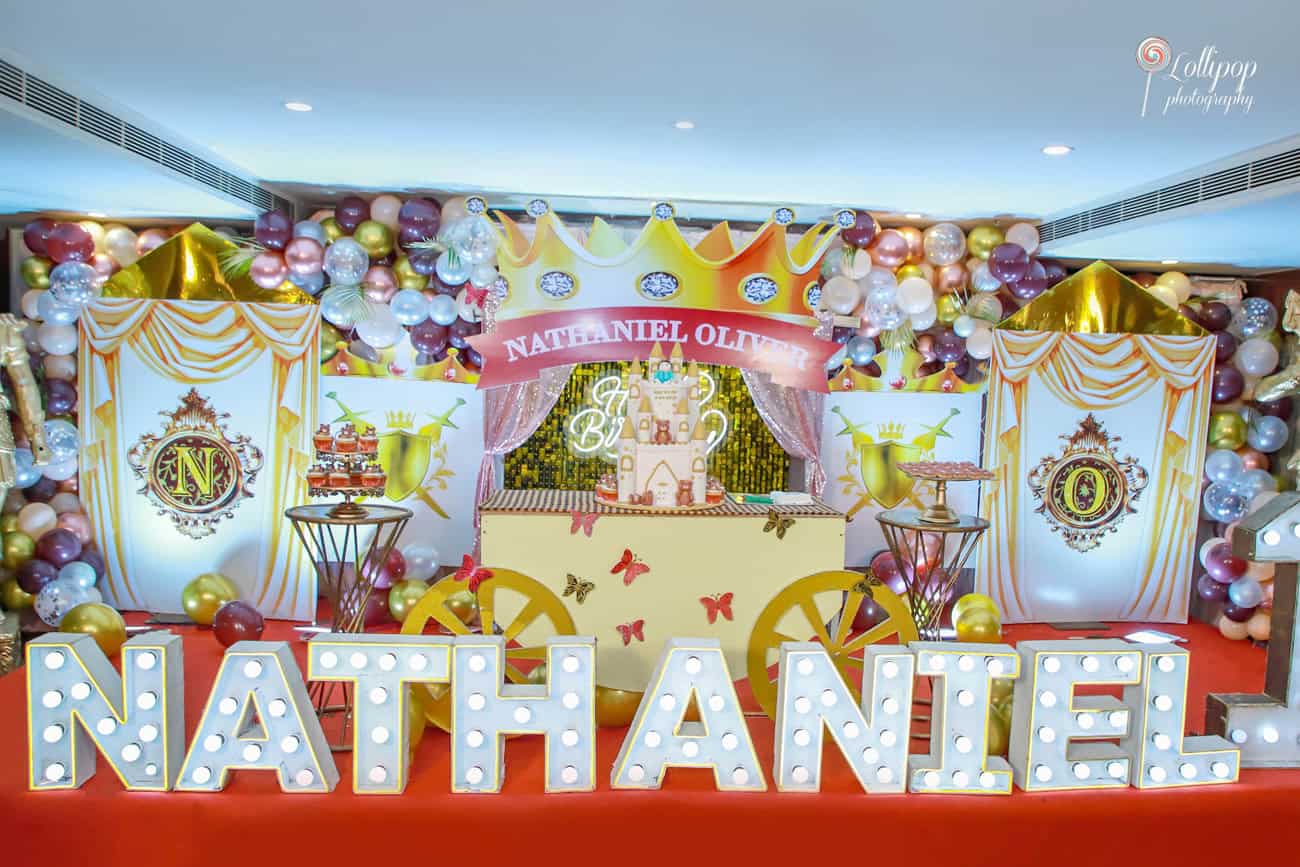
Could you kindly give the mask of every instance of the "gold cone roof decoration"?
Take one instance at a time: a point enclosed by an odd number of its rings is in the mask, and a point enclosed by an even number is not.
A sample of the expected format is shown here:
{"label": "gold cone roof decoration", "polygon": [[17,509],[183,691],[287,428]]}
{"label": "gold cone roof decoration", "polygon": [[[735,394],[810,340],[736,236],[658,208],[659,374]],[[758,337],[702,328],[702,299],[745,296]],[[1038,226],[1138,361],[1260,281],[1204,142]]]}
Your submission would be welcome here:
{"label": "gold cone roof decoration", "polygon": [[1103,261],[1097,261],[1066,278],[1034,299],[996,326],[999,330],[1063,332],[1097,334],[1146,334],[1202,336],[1208,333],[1200,326],[1160,300],[1134,281]]}
{"label": "gold cone roof decoration", "polygon": [[288,281],[271,290],[260,288],[247,274],[228,278],[222,272],[220,257],[223,252],[236,249],[234,243],[199,223],[194,223],[110,278],[104,285],[103,295],[107,297],[167,300],[259,302],[315,304],[314,298]]}

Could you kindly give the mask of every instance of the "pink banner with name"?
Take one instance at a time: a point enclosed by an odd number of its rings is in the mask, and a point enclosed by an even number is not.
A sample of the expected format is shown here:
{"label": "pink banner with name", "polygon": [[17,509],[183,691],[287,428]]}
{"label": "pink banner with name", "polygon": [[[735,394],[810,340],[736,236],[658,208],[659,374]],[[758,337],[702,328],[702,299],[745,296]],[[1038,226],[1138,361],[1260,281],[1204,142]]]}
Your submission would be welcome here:
{"label": "pink banner with name", "polygon": [[716,310],[613,307],[543,313],[499,322],[494,333],[469,337],[469,342],[483,357],[483,371],[477,387],[488,388],[536,379],[543,368],[588,361],[627,361],[647,358],[657,342],[668,356],[674,345],[680,345],[684,358],[704,364],[718,364],[767,372],[780,384],[826,393],[825,364],[838,348],[835,343],[814,337],[811,327],[757,315]]}

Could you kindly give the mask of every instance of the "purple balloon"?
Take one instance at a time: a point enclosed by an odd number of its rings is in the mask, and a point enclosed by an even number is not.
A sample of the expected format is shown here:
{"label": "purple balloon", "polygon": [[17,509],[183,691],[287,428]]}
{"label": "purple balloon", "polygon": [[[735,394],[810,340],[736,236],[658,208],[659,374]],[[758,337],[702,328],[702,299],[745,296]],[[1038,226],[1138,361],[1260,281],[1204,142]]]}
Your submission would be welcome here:
{"label": "purple balloon", "polygon": [[19,566],[16,577],[19,585],[26,593],[37,595],[44,586],[57,578],[59,568],[38,557],[27,560]]}
{"label": "purple balloon", "polygon": [[46,411],[52,415],[63,415],[71,413],[77,404],[77,389],[66,380],[48,379],[45,382],[46,402]]}
{"label": "purple balloon", "polygon": [[437,203],[431,199],[420,197],[406,200],[402,205],[398,214],[398,223],[400,228],[413,227],[419,227],[428,233],[425,237],[433,237],[436,233],[440,223],[440,209]]}
{"label": "purple balloon", "polygon": [[1031,300],[1046,290],[1048,283],[1046,270],[1042,264],[1034,259],[1030,261],[1024,277],[1008,284],[1009,291],[1016,297],[1022,300]]}
{"label": "purple balloon", "polygon": [[1215,403],[1226,403],[1234,400],[1241,395],[1245,384],[1244,378],[1240,372],[1230,364],[1216,364],[1212,377],[1212,398]]}
{"label": "purple balloon", "polygon": [[102,579],[106,573],[106,564],[102,553],[96,548],[89,545],[83,547],[79,561],[91,566],[95,571],[97,579]]}
{"label": "purple balloon", "polygon": [[436,264],[439,254],[432,250],[413,250],[408,253],[408,258],[411,269],[417,273],[427,277],[435,274]]}
{"label": "purple balloon", "polygon": [[1196,589],[1199,596],[1204,599],[1211,601],[1224,601],[1227,597],[1228,585],[1217,581],[1207,574],[1201,574],[1196,583]]}
{"label": "purple balloon", "polygon": [[847,344],[857,333],[857,329],[846,326],[834,326],[832,333],[832,341],[841,345]]}
{"label": "purple balloon", "polygon": [[437,231],[436,226],[430,227],[425,225],[401,226],[398,235],[398,244],[404,249],[415,243],[434,238]]}
{"label": "purple balloon", "polygon": [[335,220],[344,231],[350,234],[364,221],[370,217],[369,204],[358,196],[345,196],[338,204],[335,209]]}
{"label": "purple balloon", "polygon": [[56,482],[43,475],[36,483],[22,492],[25,499],[29,502],[47,502],[52,499],[54,495],[58,493],[58,486]]}
{"label": "purple balloon", "polygon": [[946,363],[957,363],[965,356],[965,340],[948,329],[944,329],[934,335],[933,350],[937,360]]}
{"label": "purple balloon", "polygon": [[293,222],[282,210],[272,210],[260,214],[255,221],[254,232],[255,241],[268,248],[276,250],[282,250],[292,238]]}
{"label": "purple balloon", "polygon": [[1253,406],[1260,414],[1272,416],[1287,420],[1290,418],[1292,411],[1292,403],[1290,397],[1284,397],[1275,401],[1265,402],[1254,402]]}
{"label": "purple balloon", "polygon": [[450,345],[461,351],[469,346],[467,338],[481,332],[481,324],[469,322],[461,318],[457,318],[448,328]]}
{"label": "purple balloon", "polygon": [[1235,353],[1238,345],[1235,337],[1229,332],[1225,330],[1221,331],[1213,332],[1217,341],[1215,353],[1216,362],[1222,364],[1230,360]]}
{"label": "purple balloon", "polygon": [[1230,544],[1226,542],[1220,542],[1210,548],[1206,554],[1204,563],[1207,573],[1215,580],[1224,584],[1228,584],[1244,575],[1248,567],[1247,561],[1234,555]]}
{"label": "purple balloon", "polygon": [[1234,622],[1244,622],[1250,619],[1255,612],[1257,607],[1251,607],[1247,608],[1236,605],[1230,601],[1225,601],[1222,608],[1223,615]]}
{"label": "purple balloon", "polygon": [[439,325],[431,320],[426,319],[412,328],[409,333],[411,345],[417,352],[435,355],[441,352],[445,357],[445,351],[448,345],[449,333],[448,327]]}
{"label": "purple balloon", "polygon": [[483,359],[481,354],[471,346],[468,346],[459,353],[462,365],[469,370],[477,372],[482,370]]}
{"label": "purple balloon", "polygon": [[1217,332],[1226,328],[1230,324],[1232,317],[1232,312],[1223,302],[1211,301],[1201,306],[1198,318],[1202,326],[1208,330]]}
{"label": "purple balloon", "polygon": [[82,554],[82,545],[77,536],[70,530],[63,528],[57,528],[47,532],[36,541],[36,550],[37,556],[47,561],[57,568],[77,559]]}
{"label": "purple balloon", "polygon": [[1005,283],[1014,283],[1023,279],[1028,272],[1030,259],[1028,253],[1019,244],[1011,243],[1004,243],[994,248],[991,252],[987,262],[990,273],[998,279]]}
{"label": "purple balloon", "polygon": [[841,236],[845,243],[857,248],[865,248],[873,241],[877,233],[877,225],[872,215],[864,211],[858,211],[855,215],[855,221],[852,227],[841,230]]}
{"label": "purple balloon", "polygon": [[1065,266],[1054,260],[1045,260],[1038,260],[1043,266],[1046,275],[1048,288],[1054,286],[1067,276],[1068,272]]}

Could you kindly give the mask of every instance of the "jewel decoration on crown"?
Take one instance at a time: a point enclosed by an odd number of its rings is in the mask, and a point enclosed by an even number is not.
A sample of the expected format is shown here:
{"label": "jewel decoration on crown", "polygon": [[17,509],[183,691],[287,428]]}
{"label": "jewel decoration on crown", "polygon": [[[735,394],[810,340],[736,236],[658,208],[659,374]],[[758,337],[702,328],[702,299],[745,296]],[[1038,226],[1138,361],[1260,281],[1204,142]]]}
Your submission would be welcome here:
{"label": "jewel decoration on crown", "polygon": [[503,238],[498,250],[498,268],[511,289],[500,305],[499,318],[513,318],[547,310],[620,306],[639,304],[738,311],[785,317],[813,318],[820,262],[841,229],[837,220],[815,223],[792,244],[787,232],[796,217],[792,208],[778,208],[741,249],[736,249],[729,224],[721,221],[692,246],[681,233],[672,205],[658,202],[637,238],[629,245],[616,228],[596,217],[581,241],[543,201],[535,200],[527,209],[537,224],[531,241],[513,219],[499,211],[494,212]]}

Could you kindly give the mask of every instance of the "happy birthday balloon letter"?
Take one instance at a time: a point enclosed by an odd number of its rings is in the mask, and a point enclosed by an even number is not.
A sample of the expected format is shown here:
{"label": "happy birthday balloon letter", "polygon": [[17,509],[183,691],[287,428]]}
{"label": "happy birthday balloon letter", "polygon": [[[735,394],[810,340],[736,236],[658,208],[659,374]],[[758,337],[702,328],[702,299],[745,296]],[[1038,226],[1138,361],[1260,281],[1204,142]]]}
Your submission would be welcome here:
{"label": "happy birthday balloon letter", "polygon": [[1044,292],[994,329],[984,441],[985,463],[997,476],[983,491],[981,514],[992,524],[978,555],[976,589],[994,599],[1006,622],[1087,620],[1185,622],[1196,555],[1194,548],[1216,344],[1216,338],[1104,262],[1096,262]]}
{"label": "happy birthday balloon letter", "polygon": [[[695,767],[712,769],[717,789],[727,791],[765,791],[766,786],[719,641],[715,640],[675,638],[668,640],[613,767],[611,784],[614,789],[659,789],[669,767]],[[700,718],[697,723],[683,720],[693,697],[697,702]]]}

